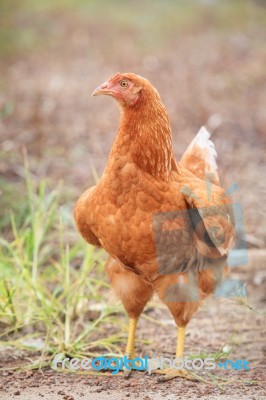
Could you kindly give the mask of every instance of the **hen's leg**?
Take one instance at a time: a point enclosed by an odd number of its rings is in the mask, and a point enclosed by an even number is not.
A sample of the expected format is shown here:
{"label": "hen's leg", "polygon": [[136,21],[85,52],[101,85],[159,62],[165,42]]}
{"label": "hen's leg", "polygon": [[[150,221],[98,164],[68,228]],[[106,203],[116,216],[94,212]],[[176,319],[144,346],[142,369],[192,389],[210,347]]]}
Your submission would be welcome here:
{"label": "hen's leg", "polygon": [[[176,377],[179,377],[184,378],[190,380],[196,380],[194,376],[191,373],[184,369],[165,369],[161,370],[156,370],[155,373],[162,374],[164,375],[158,378],[158,382],[162,382],[170,380]],[[185,329],[187,328],[183,327],[178,327],[178,334],[176,350],[176,358],[180,358],[183,359],[184,351]]]}
{"label": "hen's leg", "polygon": [[[177,332],[176,357],[183,359],[184,353],[185,332],[187,323],[188,323],[192,316],[198,310],[199,303],[185,297],[188,293],[180,293],[181,286],[178,285],[182,279],[182,284],[188,280],[187,274],[182,274],[182,278],[174,274],[170,275],[160,276],[155,283],[155,289],[162,301],[167,305],[173,316],[178,327]],[[193,374],[184,369],[164,369],[153,371],[156,373],[164,375],[158,378],[158,382],[167,381],[176,377],[180,377],[192,380],[196,380]]]}
{"label": "hen's leg", "polygon": [[[131,360],[135,358],[135,336],[138,319],[146,304],[150,299],[152,297],[153,291],[152,287],[148,284],[140,277],[133,272],[129,271],[124,268],[117,262],[110,258],[106,265],[107,272],[111,281],[112,287],[119,298],[120,298],[129,317],[129,323],[128,338],[125,355]],[[125,370],[125,377],[130,377],[131,371],[129,370]]]}
{"label": "hen's leg", "polygon": [[125,354],[128,358],[129,359],[134,359],[135,357],[135,336],[138,319],[139,318],[130,318],[129,320],[128,337],[126,349]]}
{"label": "hen's leg", "polygon": [[177,344],[176,349],[176,358],[183,358],[184,352],[185,333],[185,328],[186,327],[179,327],[178,330]]}

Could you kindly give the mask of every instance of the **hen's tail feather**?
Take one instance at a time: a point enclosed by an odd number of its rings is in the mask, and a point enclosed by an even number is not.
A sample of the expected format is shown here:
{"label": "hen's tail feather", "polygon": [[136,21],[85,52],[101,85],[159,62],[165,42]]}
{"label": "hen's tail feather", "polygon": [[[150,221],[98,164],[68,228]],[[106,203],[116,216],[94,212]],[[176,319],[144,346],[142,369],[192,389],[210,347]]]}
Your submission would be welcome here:
{"label": "hen's tail feather", "polygon": [[202,127],[196,136],[186,150],[181,159],[180,164],[198,177],[204,180],[211,180],[214,184],[219,185],[219,176],[217,170],[218,170],[216,161],[217,153],[214,144],[210,139],[211,134],[207,130],[205,127]]}

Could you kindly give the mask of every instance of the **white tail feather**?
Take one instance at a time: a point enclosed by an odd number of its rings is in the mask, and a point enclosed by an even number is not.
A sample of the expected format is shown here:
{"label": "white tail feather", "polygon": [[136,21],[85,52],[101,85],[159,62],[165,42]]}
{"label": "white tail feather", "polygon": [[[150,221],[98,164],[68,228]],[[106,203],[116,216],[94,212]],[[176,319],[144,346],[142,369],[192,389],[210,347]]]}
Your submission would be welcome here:
{"label": "white tail feather", "polygon": [[207,156],[206,161],[209,164],[210,168],[214,171],[212,172],[217,171],[217,165],[216,160],[217,154],[214,143],[210,140],[211,134],[207,130],[205,127],[201,127],[201,128],[189,146],[185,153],[187,152],[192,153],[193,151],[193,147],[196,146],[201,148],[207,150],[206,155]]}
{"label": "white tail feather", "polygon": [[211,134],[207,130],[205,127],[202,127],[197,134],[186,150],[182,157],[180,161],[181,165],[182,165],[197,176],[202,179],[206,179],[208,174],[208,180],[211,175],[212,182],[219,185],[219,179],[216,160],[217,155],[214,144],[210,138]]}

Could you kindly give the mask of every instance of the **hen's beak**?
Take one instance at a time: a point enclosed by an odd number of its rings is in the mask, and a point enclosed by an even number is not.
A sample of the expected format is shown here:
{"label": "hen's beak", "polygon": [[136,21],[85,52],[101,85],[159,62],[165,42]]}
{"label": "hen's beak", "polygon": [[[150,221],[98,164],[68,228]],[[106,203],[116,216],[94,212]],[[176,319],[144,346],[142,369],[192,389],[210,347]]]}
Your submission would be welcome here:
{"label": "hen's beak", "polygon": [[108,88],[109,85],[107,81],[105,82],[101,85],[96,88],[92,93],[92,96],[102,95],[103,94],[108,95],[106,94],[110,94],[114,93],[110,90]]}

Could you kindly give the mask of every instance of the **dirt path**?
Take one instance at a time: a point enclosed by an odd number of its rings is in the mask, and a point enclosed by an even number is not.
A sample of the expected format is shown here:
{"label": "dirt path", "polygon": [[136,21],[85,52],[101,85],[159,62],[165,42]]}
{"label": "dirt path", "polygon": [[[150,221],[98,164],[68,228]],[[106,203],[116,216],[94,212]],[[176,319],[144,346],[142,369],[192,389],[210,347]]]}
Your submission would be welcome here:
{"label": "dirt path", "polygon": [[[258,383],[256,384],[245,385],[237,383],[233,384],[222,393],[219,389],[204,383],[192,382],[188,382],[181,380],[172,381],[167,383],[158,384],[155,376],[149,376],[139,373],[135,373],[133,378],[127,381],[122,377],[118,377],[114,378],[110,376],[97,378],[89,376],[83,377],[63,374],[46,371],[43,375],[39,373],[35,373],[30,377],[22,373],[8,376],[2,379],[2,385],[5,389],[0,391],[0,396],[1,400],[18,399],[28,400],[42,398],[47,400],[52,398],[56,400],[80,400],[87,399],[104,400],[110,398],[120,400],[128,398],[133,399],[158,400],[164,398],[167,400],[188,398],[192,400],[200,398],[201,399],[238,400],[247,399],[249,400],[266,399],[266,394],[263,388],[263,382],[265,375],[258,369],[252,370],[252,376],[256,376]],[[247,379],[241,374],[240,379]]]}

